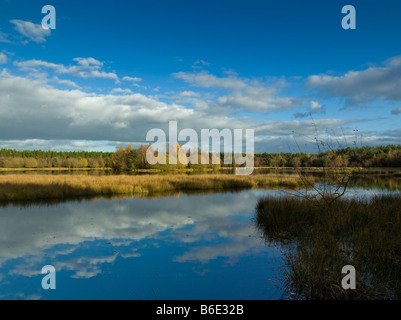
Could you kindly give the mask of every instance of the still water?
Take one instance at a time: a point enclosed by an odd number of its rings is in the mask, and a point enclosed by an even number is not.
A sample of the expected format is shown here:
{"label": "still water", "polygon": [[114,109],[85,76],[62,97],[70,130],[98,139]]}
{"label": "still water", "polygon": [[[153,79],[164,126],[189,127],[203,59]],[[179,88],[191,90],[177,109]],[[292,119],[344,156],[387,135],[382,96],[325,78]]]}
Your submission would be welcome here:
{"label": "still water", "polygon": [[[10,205],[0,207],[0,299],[130,299],[135,300],[174,299],[241,299],[245,300],[280,299],[283,292],[279,275],[283,264],[280,247],[267,245],[254,223],[255,207],[258,199],[267,196],[287,196],[289,191],[271,190],[247,190],[233,193],[185,194],[152,198],[142,198],[104,199],[73,201],[50,205],[34,204],[28,206]],[[44,265],[53,265],[56,271],[56,290],[44,290],[41,284],[43,277],[41,270]],[[371,196],[382,193],[398,193],[399,189],[390,191],[386,188],[363,188],[355,186],[348,190],[347,196]]]}
{"label": "still water", "polygon": [[[137,198],[88,200],[67,202],[55,205],[7,206],[0,209],[0,299],[217,299],[280,299],[281,289],[273,281],[282,262],[279,248],[268,246],[255,227],[253,221],[255,214],[254,208],[258,199],[269,194],[276,195],[281,191],[265,190],[250,190],[236,193],[222,193],[203,195],[185,195],[153,198]],[[41,285],[42,277],[41,270],[44,265],[53,265],[56,270],[56,290],[44,290]]]}

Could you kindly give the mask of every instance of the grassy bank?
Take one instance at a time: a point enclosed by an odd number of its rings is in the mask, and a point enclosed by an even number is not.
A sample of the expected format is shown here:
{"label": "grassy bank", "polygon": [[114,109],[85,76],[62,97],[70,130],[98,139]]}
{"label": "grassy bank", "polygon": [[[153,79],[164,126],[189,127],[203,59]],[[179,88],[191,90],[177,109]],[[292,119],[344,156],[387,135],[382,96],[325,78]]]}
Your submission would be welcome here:
{"label": "grassy bank", "polygon": [[[256,224],[262,230],[267,241],[271,243],[278,243],[284,246],[285,265],[284,278],[287,297],[315,299],[401,299],[401,196],[378,196],[368,201],[363,199],[343,200],[337,200],[330,207],[318,202],[311,202],[298,198],[262,199],[258,202]],[[341,271],[344,265],[353,265],[356,270],[356,290],[344,290],[341,286],[341,281],[344,276]]]}
{"label": "grassy bank", "polygon": [[99,170],[107,171],[111,171],[111,168],[68,168],[56,167],[53,167],[49,168],[0,168],[0,172],[20,172],[39,171],[37,172],[44,171],[101,171]]}
{"label": "grassy bank", "polygon": [[139,195],[170,191],[190,191],[215,190],[217,191],[226,190],[260,188],[274,188],[278,187],[289,188],[296,188],[300,186],[300,182],[297,176],[291,175],[277,175],[241,176],[218,174],[207,174],[194,176],[188,175],[146,175],[132,176],[124,175],[102,176],[85,176],[81,175],[77,176],[65,175],[34,175],[27,174],[23,175],[8,175],[0,176],[0,201],[5,202],[27,200],[52,199],[61,199],[71,197],[109,195]]}

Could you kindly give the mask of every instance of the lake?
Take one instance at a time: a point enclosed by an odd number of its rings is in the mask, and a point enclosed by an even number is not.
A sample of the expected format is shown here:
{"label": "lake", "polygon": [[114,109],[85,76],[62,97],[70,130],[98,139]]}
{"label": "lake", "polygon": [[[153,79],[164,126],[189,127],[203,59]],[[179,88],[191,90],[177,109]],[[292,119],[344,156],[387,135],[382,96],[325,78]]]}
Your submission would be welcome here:
{"label": "lake", "polygon": [[[254,223],[256,204],[259,198],[269,195],[277,196],[288,195],[288,191],[272,190],[246,190],[238,192],[187,195],[183,194],[150,198],[99,199],[66,202],[55,204],[8,205],[0,208],[0,299],[130,299],[134,300],[177,299],[241,299],[245,300],[280,299],[282,292],[279,276],[283,261],[280,247],[267,245]],[[42,277],[41,270],[44,265],[53,265],[56,271],[56,290],[44,290],[41,285]],[[353,188],[349,194],[378,194],[384,190]]]}
{"label": "lake", "polygon": [[[0,209],[0,263],[1,267],[0,284],[0,299],[127,299],[228,299],[278,299],[281,291],[269,281],[276,274],[280,261],[280,251],[276,248],[268,247],[253,224],[254,208],[258,198],[278,191],[252,190],[235,193],[225,193],[202,195],[187,195],[164,197],[153,199],[141,198],[65,202],[55,205],[8,206]],[[41,286],[42,275],[41,270],[44,265],[53,265],[56,270],[56,290],[43,290]]]}

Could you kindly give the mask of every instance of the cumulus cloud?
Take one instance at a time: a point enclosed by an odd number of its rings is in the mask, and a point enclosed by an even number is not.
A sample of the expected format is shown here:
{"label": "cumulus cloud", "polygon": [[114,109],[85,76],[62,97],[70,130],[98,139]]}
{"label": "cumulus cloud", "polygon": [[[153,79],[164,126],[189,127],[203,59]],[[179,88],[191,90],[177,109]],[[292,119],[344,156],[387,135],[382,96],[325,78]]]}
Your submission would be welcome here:
{"label": "cumulus cloud", "polygon": [[67,69],[63,66],[64,65],[52,63],[40,60],[34,59],[30,60],[22,61],[15,61],[14,64],[16,66],[22,70],[25,71],[35,71],[42,67],[45,68],[53,69],[60,72],[61,73]]}
{"label": "cumulus cloud", "polygon": [[338,119],[317,119],[313,120],[302,120],[274,121],[266,121],[255,129],[255,134],[261,134],[259,135],[267,134],[273,136],[284,136],[289,135],[294,132],[300,135],[308,135],[313,136],[315,133],[315,127],[320,131],[333,129],[348,125],[354,124],[361,121],[356,119],[352,120]]}
{"label": "cumulus cloud", "polygon": [[20,69],[24,71],[33,72],[37,72],[42,69],[50,69],[59,74],[67,74],[73,76],[84,78],[99,78],[112,79],[118,81],[118,77],[116,73],[112,72],[106,72],[102,70],[104,63],[91,57],[85,58],[78,57],[73,59],[77,64],[73,65],[66,66],[62,64],[57,64],[45,61],[35,59],[22,61],[15,61],[14,64],[16,66]]}
{"label": "cumulus cloud", "polygon": [[37,43],[41,43],[46,41],[46,37],[50,36],[51,32],[50,29],[45,29],[40,25],[42,24],[35,24],[29,21],[17,20],[11,20],[10,22],[14,25],[14,29],[22,35],[29,39],[29,40]]}
{"label": "cumulus cloud", "polygon": [[[171,97],[170,101],[161,101],[155,96],[149,96],[138,93],[132,93],[126,89],[116,88],[108,94],[97,94],[74,87],[73,83],[64,83],[65,87],[61,89],[49,84],[46,79],[30,79],[13,75],[4,70],[0,74],[0,126],[2,130],[3,145],[25,147],[39,143],[44,144],[46,140],[53,149],[58,141],[99,141],[108,150],[113,149],[117,142],[129,142],[133,144],[145,142],[146,134],[150,129],[159,128],[167,132],[169,120],[177,120],[179,129],[192,128],[200,134],[201,129],[254,129],[256,136],[276,136],[287,139],[293,130],[312,133],[314,126],[309,121],[273,121],[259,120],[244,116],[230,116],[230,107],[224,104],[245,104],[254,110],[264,110],[262,105],[258,105],[258,95],[267,99],[275,90],[253,90],[252,86],[242,91],[252,102],[247,100],[241,101],[241,96],[231,95],[231,101],[213,100],[213,95],[206,98],[202,95],[197,96],[193,91]],[[256,138],[255,151],[273,151],[284,144],[277,139],[269,141]],[[350,124],[355,120],[323,119],[316,121],[315,125],[324,130],[329,127]],[[270,108],[276,108],[279,103],[281,108],[289,108],[292,102],[278,99],[271,102]],[[79,60],[81,66],[96,65],[101,66],[102,64],[93,60]],[[62,144],[56,149],[64,149],[76,146],[76,144]],[[31,61],[25,67],[36,66],[38,61]],[[190,102],[191,106],[181,105],[178,100]],[[89,147],[86,142],[83,147]],[[28,145],[23,143],[29,141]],[[238,102],[233,101],[238,98]]]}
{"label": "cumulus cloud", "polygon": [[315,101],[311,101],[310,104],[309,110],[308,111],[303,113],[301,112],[295,113],[294,116],[296,118],[305,118],[312,115],[313,114],[318,114],[316,113],[324,114],[325,112],[323,105]]}
{"label": "cumulus cloud", "polygon": [[3,135],[2,139],[83,139],[92,140],[143,141],[148,130],[156,126],[167,126],[169,120],[173,119],[185,122],[189,127],[206,128],[212,124],[226,127],[230,120],[197,115],[194,110],[175,104],[168,104],[138,93],[124,95],[116,94],[99,95],[78,90],[65,90],[57,89],[49,85],[44,85],[41,80],[31,80],[21,77],[13,76],[3,72],[0,77],[0,107],[2,115],[0,122],[2,127],[7,134]]}
{"label": "cumulus cloud", "polygon": [[310,104],[310,109],[311,111],[320,110],[323,106],[319,103],[315,101],[311,101]]}
{"label": "cumulus cloud", "polygon": [[268,88],[260,87],[247,87],[246,89],[232,93],[231,95],[220,97],[217,99],[217,103],[221,105],[232,106],[236,106],[243,107],[247,110],[253,112],[261,112],[265,113],[275,109],[285,110],[300,105],[301,101],[297,98],[279,97],[277,91],[277,89],[272,87]]}
{"label": "cumulus cloud", "polygon": [[4,53],[0,52],[0,64],[4,64],[7,63],[8,59],[6,55]]}
{"label": "cumulus cloud", "polygon": [[59,79],[56,75],[52,80],[59,84],[69,87],[79,89],[80,87],[79,85],[74,82],[70,80],[63,79]]}
{"label": "cumulus cloud", "polygon": [[131,141],[118,141],[96,140],[80,140],[62,139],[54,140],[50,138],[48,139],[20,139],[0,140],[0,146],[7,149],[28,150],[45,150],[68,151],[99,151],[114,152],[118,147],[122,145],[126,146],[131,145],[137,148],[140,146],[140,142],[136,143]]}
{"label": "cumulus cloud", "polygon": [[401,114],[401,107],[399,108],[397,108],[392,110],[392,114],[396,115]]}
{"label": "cumulus cloud", "polygon": [[226,77],[218,77],[205,71],[192,73],[188,72],[173,73],[173,77],[183,80],[192,85],[199,87],[223,90],[230,93],[221,95],[212,104],[213,108],[229,108],[227,110],[238,108],[243,108],[249,112],[257,112],[266,113],[272,110],[284,110],[301,105],[301,100],[293,97],[280,97],[278,86],[268,86],[262,83],[248,79],[239,78],[237,74],[231,71],[226,73]]}
{"label": "cumulus cloud", "polygon": [[115,88],[111,90],[111,94],[131,94],[133,93],[132,90],[131,90],[127,88],[123,89],[124,88]]}
{"label": "cumulus cloud", "polygon": [[395,101],[401,101],[401,56],[396,56],[384,62],[382,67],[371,67],[367,69],[358,71],[350,71],[341,76],[334,76],[326,74],[314,75],[307,78],[307,88],[316,89],[321,93],[332,96],[344,98],[347,104],[353,106],[378,100]]}
{"label": "cumulus cloud", "polygon": [[123,81],[138,82],[142,81],[142,79],[138,77],[134,77],[126,76],[122,78]]}
{"label": "cumulus cloud", "polygon": [[239,90],[245,88],[247,85],[245,81],[240,79],[236,77],[231,76],[220,78],[205,71],[196,73],[186,72],[180,72],[172,74],[174,78],[180,79],[185,81],[191,84],[199,87],[208,88],[214,88],[226,90]]}
{"label": "cumulus cloud", "polygon": [[187,98],[194,97],[199,97],[200,95],[200,94],[193,91],[182,91],[184,92],[180,92],[179,95],[181,97]]}

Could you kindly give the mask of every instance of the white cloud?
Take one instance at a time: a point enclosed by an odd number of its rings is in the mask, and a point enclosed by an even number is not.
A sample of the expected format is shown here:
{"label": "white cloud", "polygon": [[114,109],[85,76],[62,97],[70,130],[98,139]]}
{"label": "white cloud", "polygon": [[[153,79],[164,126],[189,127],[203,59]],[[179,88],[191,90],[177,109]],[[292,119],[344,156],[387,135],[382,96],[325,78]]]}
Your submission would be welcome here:
{"label": "white cloud", "polygon": [[130,94],[134,93],[129,89],[127,88],[125,89],[119,88],[116,88],[112,89],[110,93],[113,94]]}
{"label": "white cloud", "polygon": [[100,61],[91,57],[87,58],[77,57],[78,58],[74,58],[73,60],[78,62],[78,64],[84,67],[89,69],[93,67],[97,68],[101,68],[103,66],[103,62]]}
{"label": "white cloud", "polygon": [[270,87],[271,88],[257,87],[249,87],[243,90],[235,92],[228,96],[219,97],[216,102],[221,105],[234,106],[238,106],[243,107],[248,111],[265,113],[275,109],[285,110],[300,105],[300,100],[295,98],[279,97],[277,93],[277,89]]}
{"label": "white cloud", "polygon": [[16,61],[15,60],[14,65],[20,68],[21,70],[26,71],[35,71],[39,68],[41,67],[53,69],[57,71],[61,72],[65,70],[65,68],[63,65],[59,64],[52,63],[40,60],[34,59],[30,60],[22,61]]}
{"label": "white cloud", "polygon": [[385,61],[385,64],[391,67],[401,67],[401,55],[397,56],[396,56],[389,59]]}
{"label": "white cloud", "polygon": [[211,64],[203,60],[197,60],[199,61],[195,61],[194,64],[197,65],[208,66]]}
{"label": "white cloud", "polygon": [[303,113],[301,112],[296,113],[294,114],[295,118],[305,118],[312,115],[312,114],[316,114],[318,113],[323,114],[325,113],[324,106],[321,104],[315,101],[311,101],[310,104],[309,110],[308,111]]}
{"label": "white cloud", "polygon": [[135,147],[139,147],[140,143],[135,144],[134,142],[116,141],[111,141],[99,140],[95,141],[91,140],[79,140],[61,139],[57,140],[47,139],[26,139],[20,140],[13,139],[9,140],[0,140],[0,144],[1,148],[9,149],[26,150],[44,150],[67,151],[99,151],[114,152],[119,146],[124,145],[128,146],[130,144]]}
{"label": "white cloud", "polygon": [[57,78],[59,77],[54,77],[53,80],[57,83],[73,88],[79,89],[81,87],[78,85],[74,82],[70,80],[64,80]]}
{"label": "white cloud", "polygon": [[319,132],[341,127],[347,125],[358,122],[358,120],[330,119],[316,119],[314,120],[298,120],[276,121],[266,121],[255,129],[255,134],[263,135],[278,136],[288,136],[295,132],[296,134],[313,137],[315,133],[315,126]]}
{"label": "white cloud", "polygon": [[57,64],[35,59],[22,61],[15,61],[14,65],[24,71],[33,72],[38,72],[39,69],[44,68],[50,69],[59,74],[66,74],[78,77],[85,78],[99,78],[112,79],[118,81],[118,77],[116,73],[112,72],[106,72],[101,70],[103,63],[91,57],[87,58],[76,58],[72,59],[78,63],[75,65],[66,66],[62,64]]}
{"label": "white cloud", "polygon": [[401,107],[399,108],[397,108],[392,110],[392,114],[396,115],[401,114]]}
{"label": "white cloud", "polygon": [[[48,85],[44,85],[42,81],[13,76],[3,72],[0,78],[0,111],[2,115],[0,122],[3,127],[11,130],[5,139],[30,139],[34,138],[43,139],[88,139],[96,140],[143,141],[150,127],[149,123],[159,123],[167,124],[170,119],[185,119],[190,120],[194,114],[193,110],[174,104],[170,105],[140,94],[118,95],[98,95],[78,90],[61,90]],[[206,118],[204,124],[208,123]]]}
{"label": "white cloud", "polygon": [[401,56],[396,56],[384,62],[384,67],[371,67],[365,70],[357,71],[350,71],[341,76],[333,76],[325,74],[315,75],[310,76],[307,80],[307,88],[318,89],[321,93],[343,98],[345,98],[347,104],[352,105],[356,105],[377,100],[397,101],[401,101]]}
{"label": "white cloud", "polygon": [[51,32],[50,29],[43,29],[43,27],[39,24],[35,24],[29,21],[17,20],[11,20],[10,22],[14,24],[15,26],[15,30],[21,34],[26,37],[31,41],[38,43],[41,43],[46,41],[46,37],[50,36]]}
{"label": "white cloud", "polygon": [[[209,100],[209,104],[215,109],[225,112],[231,112],[239,107],[244,109],[249,112],[255,112],[266,113],[274,109],[285,110],[297,106],[301,103],[300,99],[292,97],[280,97],[278,87],[283,86],[283,79],[274,85],[269,86],[264,83],[255,80],[239,78],[237,74],[231,70],[224,73],[228,76],[222,77],[218,77],[205,71],[190,73],[192,72],[184,72],[174,73],[173,77],[184,80],[194,86],[205,88],[224,90],[229,92],[229,94],[219,96],[215,101]],[[190,94],[192,91],[188,91]]]}
{"label": "white cloud", "polygon": [[172,74],[174,78],[180,79],[185,81],[195,86],[206,88],[213,88],[227,90],[241,90],[247,86],[246,82],[236,77],[230,76],[222,78],[219,78],[205,71],[196,73],[186,72],[180,72]]}
{"label": "white cloud", "polygon": [[323,106],[319,103],[315,101],[311,101],[310,104],[310,110],[313,111],[321,109]]}
{"label": "white cloud", "polygon": [[86,279],[94,277],[101,273],[102,273],[102,264],[108,263],[110,264],[114,262],[117,256],[116,254],[111,256],[97,257],[82,257],[65,261],[55,263],[55,268],[60,271],[63,270],[70,270],[75,271],[75,274],[70,277],[72,278],[86,278]]}
{"label": "white cloud", "polygon": [[[200,97],[193,97],[193,93],[187,92],[184,97],[172,96],[170,102],[161,102],[157,97],[134,93],[118,87],[108,94],[99,94],[88,92],[75,88],[58,89],[42,79],[34,80],[18,76],[14,76],[3,70],[0,74],[0,124],[2,130],[2,146],[9,141],[8,146],[19,145],[23,148],[37,144],[39,148],[48,142],[51,147],[57,146],[57,141],[97,141],[108,149],[117,141],[137,143],[144,142],[147,133],[150,129],[159,128],[168,133],[168,121],[177,119],[180,129],[191,128],[200,133],[201,129],[224,128],[255,129],[255,136],[276,136],[289,139],[293,130],[307,134],[313,135],[314,127],[310,121],[269,121],[242,116],[229,116],[228,109],[221,109],[224,103],[237,103],[259,111],[264,109],[264,98],[269,99],[276,91],[254,90],[252,86],[240,92],[245,96],[235,95],[228,96],[233,101],[208,101]],[[355,123],[355,120],[327,119],[315,120],[321,130]],[[255,150],[272,151],[284,143],[276,140],[270,143],[255,144]],[[267,107],[274,108],[278,107],[285,108],[291,106],[291,101],[274,98]],[[196,108],[179,104],[179,99],[192,103]],[[70,144],[56,147],[65,149],[72,148]],[[91,147],[85,142],[84,147]],[[25,145],[22,141],[29,141]],[[235,102],[234,97],[240,100]],[[93,146],[92,149],[101,147]]]}
{"label": "white cloud", "polygon": [[138,82],[142,81],[142,79],[138,77],[132,77],[126,76],[122,78],[123,81]]}
{"label": "white cloud", "polygon": [[210,63],[207,62],[203,60],[197,60],[199,61],[195,61],[192,67],[194,70],[197,69],[202,69],[204,67],[210,66]]}
{"label": "white cloud", "polygon": [[199,97],[200,95],[200,94],[193,91],[182,91],[184,92],[180,92],[179,95],[181,97],[187,98],[190,97]]}
{"label": "white cloud", "polygon": [[4,53],[0,52],[0,64],[4,64],[7,63],[8,59],[6,55]]}

